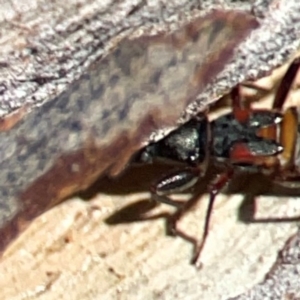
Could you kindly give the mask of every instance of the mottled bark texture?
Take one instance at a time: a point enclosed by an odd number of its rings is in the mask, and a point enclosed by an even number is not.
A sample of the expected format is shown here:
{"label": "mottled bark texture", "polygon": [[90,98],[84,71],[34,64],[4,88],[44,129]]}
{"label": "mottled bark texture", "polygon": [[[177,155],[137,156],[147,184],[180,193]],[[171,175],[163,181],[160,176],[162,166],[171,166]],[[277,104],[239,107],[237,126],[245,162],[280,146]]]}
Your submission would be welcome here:
{"label": "mottled bark texture", "polygon": [[[1,64],[3,68],[2,75],[14,71],[12,77],[4,78],[1,85],[2,107],[4,114],[31,102],[38,103],[35,93],[48,83],[67,77],[69,70],[67,66],[73,54],[77,54],[79,58],[71,61],[77,62],[72,79],[78,77],[75,72],[82,74],[62,92],[39,108],[35,108],[13,128],[5,124],[16,123],[8,116],[3,121],[3,129],[10,129],[0,135],[0,165],[1,169],[0,208],[0,251],[4,250],[8,243],[38,215],[70,195],[89,186],[100,175],[106,173],[114,175],[120,172],[138,148],[189,118],[226,92],[237,83],[246,78],[257,77],[265,71],[282,62],[297,45],[298,23],[300,5],[291,1],[271,2],[260,21],[251,14],[249,2],[244,5],[244,12],[229,10],[230,2],[221,4],[216,11],[208,12],[206,6],[214,7],[209,1],[197,2],[200,6],[199,12],[193,5],[172,10],[168,5],[160,1],[156,12],[161,22],[166,24],[166,18],[178,14],[180,10],[189,15],[173,26],[156,26],[154,35],[149,38],[151,22],[141,28],[151,17],[143,18],[143,11],[149,11],[144,1],[133,5],[127,1],[110,3],[115,6],[100,7],[103,18],[98,20],[95,13],[70,25],[50,24],[40,33],[30,21],[22,20],[22,12],[27,18],[31,11],[21,10],[19,15],[10,16],[2,22],[7,26],[20,26],[27,34],[23,41],[13,45],[20,51],[5,48]],[[72,49],[74,44],[66,44],[59,50],[54,41],[49,47],[49,38],[63,41],[70,32],[78,39],[85,40],[86,51],[81,43],[79,49]],[[124,4],[122,19],[114,23],[115,11]],[[95,60],[87,68],[83,67],[85,59],[92,54]],[[90,36],[77,36],[82,26]],[[75,3],[78,13],[86,5]],[[11,100],[21,90],[24,96]],[[21,65],[22,73],[14,63],[16,59]],[[54,62],[53,68],[44,67]],[[137,16],[138,22],[130,16]],[[267,30],[272,36],[266,36]]]}

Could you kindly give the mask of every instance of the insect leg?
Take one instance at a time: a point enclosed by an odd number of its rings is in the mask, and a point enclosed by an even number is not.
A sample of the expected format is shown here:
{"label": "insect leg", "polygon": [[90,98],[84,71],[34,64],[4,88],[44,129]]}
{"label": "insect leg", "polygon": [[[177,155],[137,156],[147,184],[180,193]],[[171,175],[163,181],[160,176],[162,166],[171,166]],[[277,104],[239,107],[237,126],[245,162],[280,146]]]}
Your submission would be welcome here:
{"label": "insect leg", "polygon": [[153,200],[170,205],[177,207],[181,207],[181,204],[175,201],[168,197],[168,195],[179,192],[185,191],[196,184],[201,173],[199,168],[186,168],[185,169],[181,169],[173,171],[165,175],[152,185],[150,189],[152,198]]}
{"label": "insect leg", "polygon": [[236,120],[237,120],[241,123],[245,123],[249,119],[250,111],[251,113],[251,108],[245,107],[245,106],[241,98],[240,89],[240,85],[239,85],[234,88],[233,88],[231,93],[232,103],[233,114],[234,114]]}
{"label": "insect leg", "polygon": [[231,179],[233,175],[233,171],[234,170],[230,169],[222,174],[217,176],[212,182],[209,186],[209,203],[206,214],[203,234],[202,239],[200,245],[197,239],[189,235],[177,228],[177,223],[185,212],[195,205],[199,198],[200,197],[192,198],[184,204],[184,206],[178,208],[176,212],[168,218],[167,223],[167,230],[169,234],[175,235],[180,237],[193,245],[193,255],[191,261],[192,264],[197,264],[198,261],[205,244],[208,235],[211,216],[213,208],[214,201],[219,192],[226,186]]}
{"label": "insect leg", "polygon": [[212,182],[209,187],[209,203],[207,209],[205,220],[204,229],[201,242],[199,246],[195,248],[194,254],[191,263],[196,265],[198,261],[205,244],[209,232],[209,228],[214,202],[216,197],[223,188],[229,183],[232,178],[234,173],[232,169],[230,169],[223,174],[219,174]]}
{"label": "insect leg", "polygon": [[275,109],[281,110],[287,98],[287,96],[290,90],[298,71],[300,66],[300,57],[297,57],[292,63],[289,67],[282,80],[279,86],[274,100],[273,107]]}

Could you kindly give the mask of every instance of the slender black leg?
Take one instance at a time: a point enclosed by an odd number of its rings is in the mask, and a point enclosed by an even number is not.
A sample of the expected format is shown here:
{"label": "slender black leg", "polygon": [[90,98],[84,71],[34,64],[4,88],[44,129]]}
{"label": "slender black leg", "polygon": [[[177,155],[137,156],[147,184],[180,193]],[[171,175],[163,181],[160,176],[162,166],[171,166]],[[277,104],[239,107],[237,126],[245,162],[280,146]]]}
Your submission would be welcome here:
{"label": "slender black leg", "polygon": [[205,244],[209,231],[209,226],[211,218],[214,202],[216,197],[221,190],[228,184],[231,179],[233,175],[233,171],[231,169],[223,174],[217,176],[212,182],[209,187],[209,204],[207,209],[204,227],[204,230],[200,244],[199,244],[197,239],[188,235],[184,232],[178,229],[176,225],[184,213],[185,213],[194,206],[197,202],[198,198],[193,198],[186,203],[183,207],[178,209],[168,220],[167,226],[167,230],[169,234],[175,235],[180,237],[193,245],[194,248],[191,263],[199,266],[198,261]]}
{"label": "slender black leg", "polygon": [[275,109],[281,110],[287,98],[287,96],[289,92],[300,67],[300,57],[297,57],[292,63],[289,67],[282,80],[279,86],[274,100],[273,107]]}
{"label": "slender black leg", "polygon": [[179,208],[182,204],[168,197],[168,195],[179,192],[185,191],[194,186],[197,182],[201,173],[198,168],[184,168],[186,169],[181,169],[173,171],[159,179],[159,181],[153,184],[150,189],[151,193],[152,199],[158,202],[164,203]]}
{"label": "slender black leg", "polygon": [[206,240],[209,232],[209,228],[212,212],[215,199],[219,192],[228,184],[231,179],[233,175],[233,170],[232,170],[227,171],[227,172],[217,176],[217,177],[211,184],[209,188],[209,193],[210,197],[205,220],[203,236],[200,244],[195,251],[194,255],[192,259],[192,264],[197,264],[198,261],[202,251],[205,245]]}
{"label": "slender black leg", "polygon": [[248,120],[251,110],[249,107],[245,107],[245,103],[242,101],[240,93],[240,85],[239,85],[232,89],[231,95],[232,101],[232,105],[233,113],[236,119],[237,120],[241,123],[245,123]]}

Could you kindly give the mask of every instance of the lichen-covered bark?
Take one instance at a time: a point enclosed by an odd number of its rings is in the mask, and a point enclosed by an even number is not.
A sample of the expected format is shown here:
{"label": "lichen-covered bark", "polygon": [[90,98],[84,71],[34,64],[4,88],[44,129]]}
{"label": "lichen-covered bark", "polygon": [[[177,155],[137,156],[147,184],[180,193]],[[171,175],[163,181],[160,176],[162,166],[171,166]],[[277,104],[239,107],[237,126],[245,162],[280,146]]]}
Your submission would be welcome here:
{"label": "lichen-covered bark", "polygon": [[[259,76],[273,66],[281,63],[296,46],[298,41],[295,37],[299,32],[299,21],[300,3],[284,0],[271,7],[263,16],[259,28],[255,17],[251,16],[248,3],[244,12],[226,11],[225,2],[222,10],[212,12],[205,15],[204,2],[202,16],[196,19],[190,16],[190,23],[180,27],[179,31],[162,33],[151,37],[127,38],[116,41],[110,46],[106,56],[93,63],[87,71],[63,93],[28,115],[14,128],[0,135],[0,166],[1,170],[0,209],[0,252],[34,218],[69,195],[88,186],[101,174],[107,173],[115,176],[122,170],[134,152],[144,144],[157,137],[162,130],[164,135],[171,128],[187,119],[223,94],[236,84],[246,78]],[[41,85],[56,78],[42,75],[28,80]],[[5,119],[0,128],[10,128],[18,119],[18,115],[13,119]],[[144,6],[140,2],[141,6],[133,6],[125,12],[129,17]],[[28,49],[41,56],[40,49],[29,45]],[[0,93],[5,94],[8,90],[4,81]],[[60,58],[56,63],[63,63],[67,57],[56,56]],[[47,58],[51,63],[52,53],[50,48]],[[126,24],[122,23],[120,31],[126,31]],[[61,69],[57,72],[61,75],[66,71]],[[1,62],[2,66],[6,67],[8,62]],[[27,57],[20,56],[25,62]]]}
{"label": "lichen-covered bark", "polygon": [[[188,265],[191,249],[189,244],[176,239],[165,237],[161,220],[113,226],[107,226],[102,220],[131,201],[138,207],[141,198],[149,200],[149,194],[133,195],[132,199],[124,194],[147,190],[151,180],[146,178],[150,170],[142,168],[131,172],[121,188],[117,181],[100,181],[97,191],[101,193],[97,200],[86,203],[77,199],[55,208],[34,222],[33,226],[12,246],[1,261],[1,299],[87,299],[129,297],[176,299],[189,296],[198,299],[228,299],[244,292],[259,281],[263,281],[278,250],[297,228],[296,224],[289,222],[285,224],[245,224],[235,220],[242,196],[220,195],[210,230],[210,243],[204,254],[204,268],[199,271]],[[204,4],[227,3],[230,9],[233,2],[240,10],[242,2],[247,6],[242,8],[250,13],[248,1],[198,1],[188,0],[146,1],[124,0],[120,1],[86,0],[81,2],[77,0],[57,1],[25,0],[14,8],[23,14],[24,1],[30,3],[26,8],[29,14],[34,15],[45,24],[45,31],[39,31],[36,22],[33,27],[18,15],[9,25],[29,34],[28,44],[55,26],[54,18],[61,15],[62,31],[50,32],[57,42],[66,42],[65,48],[50,48],[48,39],[40,41],[37,53],[33,51],[33,55],[43,59],[33,61],[39,64],[35,70],[26,55],[21,60],[27,67],[17,65],[18,72],[9,72],[6,78],[1,71],[6,71],[5,64],[15,66],[18,51],[27,54],[15,36],[2,34],[0,53],[6,45],[15,50],[7,55],[7,59],[0,58],[0,94],[1,110],[14,109],[14,104],[35,100],[53,100],[53,89],[73,80],[73,72],[80,74],[94,57],[93,48],[98,42],[99,50],[103,46],[98,40],[85,44],[89,37],[89,32],[104,14],[97,17],[100,3],[112,8],[102,13],[113,14],[111,18],[105,16],[105,34],[106,41],[120,30],[137,13],[151,10],[147,4],[164,3],[161,15],[157,10],[148,15],[150,20],[155,16],[169,18],[168,13],[176,2],[180,6],[174,6],[174,16],[181,15],[184,11],[189,19],[190,7],[196,3]],[[200,96],[195,108],[213,101],[238,82],[246,78],[259,76],[284,61],[299,42],[299,12],[300,2],[296,0],[258,0],[264,5],[255,11],[261,18],[261,26],[250,34],[244,43],[239,44],[232,60]],[[241,296],[241,299],[294,298],[299,294],[297,262],[283,259],[281,272],[274,268],[275,274],[269,274],[263,284],[257,286],[254,291]],[[295,198],[289,200],[276,197],[281,194],[276,191],[270,196],[259,198],[256,205],[260,217],[262,205],[265,217],[295,215],[299,212],[299,201]],[[205,198],[200,200],[200,206],[193,210],[194,217],[188,214],[184,230],[196,237],[200,237],[207,203]],[[33,185],[26,176],[25,170],[19,171],[21,188],[31,184],[33,196],[41,199],[51,186],[45,184],[47,177]],[[91,2],[95,3],[93,13],[83,20],[69,17],[74,13],[70,3],[85,8]],[[256,178],[237,191],[246,193],[256,191],[255,185],[265,188],[266,182]],[[10,222],[10,229],[18,233],[22,226],[31,221],[30,212],[25,209],[20,223]],[[9,134],[1,134],[3,154],[14,150],[4,141],[9,141]],[[25,86],[44,92],[44,99],[37,97],[37,93],[23,93]],[[8,128],[18,120],[20,114],[16,114],[16,119],[3,119],[2,128]],[[12,74],[15,80],[3,94],[3,85]],[[115,24],[117,14],[122,14],[133,10],[133,15],[123,15],[123,22]],[[69,33],[82,47],[69,47]],[[43,77],[43,71],[49,75],[51,67],[57,67],[53,73],[62,77]],[[39,120],[47,120],[48,109],[41,109],[42,116]],[[43,11],[35,10],[35,3],[47,5]],[[299,257],[297,243],[289,250]],[[137,17],[137,27],[148,22]],[[62,187],[69,173],[64,170],[62,178]],[[121,151],[112,152],[116,159],[123,156]],[[233,184],[234,192],[240,180],[239,176]],[[44,17],[52,10],[53,15],[50,20]],[[9,5],[20,2],[16,0],[8,0]],[[0,183],[6,189],[11,182]],[[49,57],[43,53],[43,49],[49,50]],[[85,180],[84,174],[80,179],[83,187]],[[86,33],[78,35],[80,29],[85,29]],[[35,130],[36,122],[30,122],[34,126],[29,130]],[[73,169],[71,175],[78,167],[72,163]],[[0,211],[7,202],[1,202]],[[83,51],[90,56],[85,60]],[[115,8],[124,5],[124,10]],[[136,3],[143,4],[134,9]],[[88,176],[87,182],[94,177]],[[119,195],[114,198],[111,193]],[[67,193],[67,189],[60,194]]]}
{"label": "lichen-covered bark", "polygon": [[89,70],[63,94],[34,111],[15,127],[0,136],[1,181],[0,197],[1,201],[0,222],[1,229],[0,250],[4,249],[14,236],[39,214],[71,194],[87,187],[101,174],[106,170],[111,174],[116,174],[123,169],[133,153],[146,142],[151,133],[161,127],[171,126],[179,119],[182,112],[223,68],[233,55],[235,46],[241,42],[249,32],[258,25],[254,17],[244,13],[215,11],[190,23],[172,34],[162,34],[147,38],[143,37],[131,40],[124,39],[106,58],[91,66]]}

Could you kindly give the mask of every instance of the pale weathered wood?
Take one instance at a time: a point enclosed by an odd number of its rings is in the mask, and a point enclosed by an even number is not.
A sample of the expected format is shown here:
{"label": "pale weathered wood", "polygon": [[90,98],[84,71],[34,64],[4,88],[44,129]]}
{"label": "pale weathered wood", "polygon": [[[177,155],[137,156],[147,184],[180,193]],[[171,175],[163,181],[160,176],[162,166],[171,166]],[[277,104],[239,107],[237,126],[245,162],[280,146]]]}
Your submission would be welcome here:
{"label": "pale weathered wood", "polygon": [[[112,226],[107,225],[102,221],[112,214],[119,208],[149,197],[147,190],[152,179],[162,171],[159,169],[147,167],[143,169],[133,169],[121,179],[114,181],[103,180],[88,198],[93,198],[85,204],[79,196],[53,209],[36,220],[24,234],[6,252],[0,264],[0,299],[183,299],[228,299],[246,291],[263,279],[275,262],[277,254],[290,236],[297,232],[296,223],[274,224],[244,224],[237,221],[237,209],[241,203],[244,195],[221,195],[218,199],[212,222],[209,239],[202,258],[204,264],[202,270],[197,270],[188,264],[191,252],[190,245],[178,238],[165,237],[163,219]],[[277,198],[277,190],[274,196],[258,197],[258,212],[266,216],[278,216],[296,215],[300,210],[300,202],[298,198]],[[207,198],[203,197],[198,206],[180,225],[190,233],[201,237],[201,226],[203,222]],[[244,183],[237,179],[236,184],[247,190],[261,190],[269,183],[253,177]],[[7,44],[16,47],[16,36],[24,30],[21,23],[16,27],[21,29],[13,35]],[[296,103],[300,98],[295,91],[289,103]],[[156,212],[168,210],[171,208],[162,206]],[[263,299],[260,294],[252,299]],[[52,5],[65,5],[61,1]],[[55,83],[52,93],[57,93]],[[16,3],[11,15],[18,8]],[[51,89],[47,86],[47,96]],[[265,84],[273,86],[268,80]]]}
{"label": "pale weathered wood", "polygon": [[[132,203],[150,198],[149,194],[141,191],[145,191],[153,178],[160,173],[160,169],[147,167],[132,170],[117,181],[102,180],[89,194],[83,196],[93,199],[86,204],[77,198],[70,200],[38,218],[22,236],[6,253],[0,265],[0,299],[227,299],[242,293],[264,279],[276,260],[278,252],[284,245],[288,238],[298,231],[296,223],[243,224],[237,220],[237,210],[244,196],[240,195],[219,195],[215,208],[208,242],[202,257],[203,268],[198,270],[188,264],[191,253],[191,246],[179,238],[166,237],[164,233],[164,224],[163,219],[113,226],[106,225],[103,220],[115,212],[117,208],[125,207]],[[300,209],[300,199],[284,197],[278,199],[276,189],[271,195],[257,198],[258,216],[296,216]],[[182,221],[180,226],[190,233],[200,236],[207,200],[205,196],[199,203],[198,207]],[[253,178],[244,182],[238,178],[235,182],[242,191],[262,191],[268,183],[260,178]],[[290,100],[293,104],[299,102],[299,91],[295,90]],[[263,80],[259,84],[272,87],[272,80]],[[168,207],[161,206],[156,212],[167,211]],[[255,299],[261,299],[258,294]]]}
{"label": "pale weathered wood", "polygon": [[[31,220],[72,194],[88,187],[101,175],[106,174],[115,175],[124,169],[133,154],[142,147],[159,131],[166,131],[176,126],[186,107],[194,102],[196,98],[222,71],[235,55],[235,50],[259,24],[255,17],[247,12],[217,10],[199,17],[174,32],[148,37],[121,40],[106,56],[98,59],[74,82],[63,92],[26,116],[27,105],[11,116],[5,116],[2,125],[7,132],[0,134],[0,185],[0,253]],[[12,81],[13,90],[23,89],[22,83],[33,83],[41,87],[45,83],[55,81],[56,75],[47,72],[49,65],[60,66],[70,58],[70,54],[49,51],[29,43],[21,52],[14,53],[23,61],[32,60],[34,52],[39,57],[46,56],[42,63],[45,74],[23,74],[25,78]],[[91,42],[105,44],[103,30],[93,28],[94,35]],[[57,76],[67,76],[66,70],[60,69]],[[3,86],[5,95],[10,92],[4,81]],[[43,44],[47,38],[40,38],[39,44]],[[105,30],[110,29],[113,24],[109,23]],[[23,52],[33,54],[22,57]],[[84,45],[89,49],[96,46]],[[92,21],[81,20],[85,24]],[[82,54],[75,51],[74,56]],[[81,27],[80,22],[74,28]],[[38,32],[43,37],[44,31]],[[29,95],[24,99],[30,101]],[[20,119],[18,125],[12,126]],[[57,47],[54,42],[52,47]],[[69,47],[74,47],[72,42]]]}

